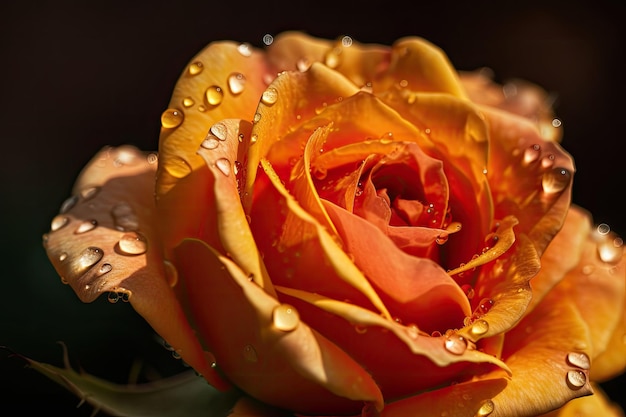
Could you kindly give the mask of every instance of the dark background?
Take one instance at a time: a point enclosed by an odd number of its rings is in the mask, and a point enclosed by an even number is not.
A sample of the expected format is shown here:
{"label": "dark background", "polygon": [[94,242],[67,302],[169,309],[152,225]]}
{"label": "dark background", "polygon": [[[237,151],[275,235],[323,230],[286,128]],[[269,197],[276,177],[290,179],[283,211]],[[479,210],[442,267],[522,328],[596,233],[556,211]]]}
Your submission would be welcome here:
{"label": "dark background", "polygon": [[[564,6],[543,5],[470,1],[421,5],[418,1],[403,3],[385,1],[369,6],[364,2],[337,0],[327,4],[316,1],[278,4],[270,1],[256,1],[250,5],[240,1],[224,0],[217,2],[154,1],[124,2],[4,2],[0,7],[0,112],[1,260],[0,343],[23,355],[61,366],[60,340],[67,344],[72,362],[93,374],[124,381],[134,359],[144,357],[145,366],[165,375],[182,367],[158,344],[151,331],[126,303],[109,304],[104,297],[89,305],[81,304],[70,288],[63,285],[44,255],[41,239],[81,168],[104,145],[134,144],[145,150],[156,150],[161,112],[166,108],[173,85],[190,58],[212,40],[226,39],[245,41],[261,47],[263,35],[294,29],[329,39],[348,34],[357,41],[389,44],[401,36],[420,35],[443,48],[457,69],[469,70],[489,66],[500,81],[516,76],[538,83],[558,96],[556,112],[563,122],[565,148],[574,156],[578,169],[574,183],[574,202],[592,211],[596,222],[605,222],[624,237],[626,232],[623,203],[625,154],[624,133],[625,104],[624,63],[626,6],[604,0]],[[15,415],[91,415],[91,406],[76,407],[79,399],[23,365],[22,361],[0,350],[0,407],[16,407]],[[623,397],[624,376],[604,386],[616,401]]]}

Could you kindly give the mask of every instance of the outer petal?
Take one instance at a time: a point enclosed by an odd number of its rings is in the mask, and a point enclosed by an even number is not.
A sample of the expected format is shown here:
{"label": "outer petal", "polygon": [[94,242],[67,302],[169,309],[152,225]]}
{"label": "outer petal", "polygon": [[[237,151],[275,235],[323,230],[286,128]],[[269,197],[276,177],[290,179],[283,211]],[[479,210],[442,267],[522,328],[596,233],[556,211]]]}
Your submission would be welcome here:
{"label": "outer petal", "polygon": [[193,291],[189,292],[190,303],[202,336],[212,348],[218,368],[240,388],[264,402],[298,412],[310,413],[341,412],[359,412],[363,401],[375,403],[377,408],[382,408],[382,397],[378,388],[369,375],[345,353],[299,320],[295,308],[281,304],[248,279],[246,274],[231,261],[220,256],[200,241],[186,240],[176,249],[177,263],[180,267],[181,276]]}
{"label": "outer petal", "polygon": [[84,169],[74,186],[74,195],[63,204],[60,215],[53,219],[50,232],[43,241],[49,257],[63,281],[69,283],[82,301],[90,302],[104,292],[111,292],[115,297],[129,300],[132,305],[169,344],[174,347],[186,362],[205,376],[210,383],[222,389],[228,386],[210,367],[171,287],[176,285],[176,276],[170,263],[164,263],[159,242],[153,197],[155,165],[155,155],[149,157],[132,147],[104,148]]}
{"label": "outer petal", "polygon": [[593,385],[594,395],[584,397],[575,399],[569,402],[559,409],[539,417],[594,417],[598,416],[609,417],[624,417],[624,413],[617,404],[612,403],[605,395],[603,391],[596,385]]}

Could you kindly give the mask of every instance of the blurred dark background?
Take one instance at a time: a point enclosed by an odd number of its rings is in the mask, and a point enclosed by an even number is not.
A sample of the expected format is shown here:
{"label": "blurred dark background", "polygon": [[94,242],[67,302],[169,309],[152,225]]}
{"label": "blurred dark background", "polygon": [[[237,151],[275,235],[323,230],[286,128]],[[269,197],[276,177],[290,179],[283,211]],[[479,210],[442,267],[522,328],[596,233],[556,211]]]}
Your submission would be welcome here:
{"label": "blurred dark background", "polygon": [[[83,166],[104,145],[134,144],[145,150],[156,150],[161,112],[166,108],[173,85],[189,59],[209,42],[221,39],[244,41],[261,47],[263,35],[299,29],[325,39],[348,35],[357,41],[387,44],[402,36],[423,36],[443,48],[457,69],[491,68],[500,82],[514,76],[536,82],[557,96],[556,112],[563,122],[565,148],[574,156],[577,168],[574,184],[574,202],[592,211],[596,223],[604,222],[626,237],[626,219],[622,202],[624,189],[626,92],[624,54],[626,47],[626,5],[605,0],[556,6],[545,3],[511,2],[506,8],[497,2],[378,2],[371,6],[349,0],[276,3],[268,0],[249,3],[225,0],[208,2],[168,1],[102,2],[3,2],[0,8],[0,183],[2,193],[1,286],[5,298],[0,303],[0,344],[41,361],[62,365],[59,340],[67,344],[72,362],[93,374],[124,381],[133,361],[139,358],[161,375],[178,371],[182,367],[156,342],[151,331],[126,303],[109,304],[105,297],[89,305],[81,304],[69,287],[63,285],[45,256],[40,240]],[[32,370],[24,368],[24,362],[0,350],[0,407],[16,410],[11,415],[91,415],[91,406],[76,407],[79,399]],[[623,401],[623,377],[603,386],[615,400]]]}

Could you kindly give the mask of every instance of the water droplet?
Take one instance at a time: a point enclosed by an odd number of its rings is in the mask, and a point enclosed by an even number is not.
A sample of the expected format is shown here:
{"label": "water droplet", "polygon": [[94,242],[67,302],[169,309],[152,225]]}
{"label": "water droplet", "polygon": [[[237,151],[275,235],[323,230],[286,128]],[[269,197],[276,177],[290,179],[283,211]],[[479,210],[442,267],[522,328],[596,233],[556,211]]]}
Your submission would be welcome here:
{"label": "water droplet", "polygon": [[216,368],[217,367],[217,363],[215,355],[213,353],[206,351],[204,351],[204,356],[206,361],[212,368]]}
{"label": "water droplet", "polygon": [[243,168],[243,164],[241,162],[237,161],[236,160],[233,166],[233,171],[235,175],[237,175],[241,172]]}
{"label": "water droplet", "polygon": [[474,315],[479,316],[481,316],[485,314],[489,311],[490,311],[494,304],[493,300],[488,298],[484,298],[480,300],[480,301],[474,312]]}
{"label": "water droplet", "polygon": [[111,213],[116,229],[122,231],[131,231],[139,229],[138,219],[133,209],[128,203],[122,202],[114,206]]}
{"label": "water droplet", "polygon": [[529,164],[535,161],[539,158],[541,151],[541,147],[537,144],[533,144],[524,151],[523,160],[524,164]]}
{"label": "water droplet", "polygon": [[253,345],[249,344],[243,347],[243,354],[244,358],[246,361],[254,363],[258,361],[258,355]]}
{"label": "water droplet", "polygon": [[206,89],[205,93],[205,97],[208,104],[212,106],[217,106],[222,102],[224,94],[222,88],[216,85],[212,85]]}
{"label": "water droplet", "polygon": [[299,58],[301,59],[297,60],[296,65],[297,69],[301,72],[305,72],[310,68],[312,64],[311,63],[308,59],[304,58]]}
{"label": "water droplet", "polygon": [[62,203],[60,210],[60,213],[63,214],[67,212],[73,208],[78,201],[78,196],[72,196],[68,198]]}
{"label": "water droplet", "polygon": [[74,267],[74,272],[77,276],[83,273],[94,265],[101,260],[104,254],[101,248],[95,247],[89,247],[83,250],[75,262]]}
{"label": "water droplet", "polygon": [[164,261],[165,276],[168,283],[172,288],[176,286],[178,282],[178,273],[177,269],[173,263],[169,261],[165,260]]}
{"label": "water droplet", "polygon": [[565,168],[560,167],[556,167],[544,173],[542,179],[542,186],[545,193],[551,194],[560,192],[564,190],[570,183],[571,179],[571,175],[570,171]]}
{"label": "water droplet", "polygon": [[59,255],[59,261],[63,262],[66,258],[67,259],[68,254],[65,252],[64,252]]}
{"label": "water droplet", "polygon": [[108,263],[103,263],[105,264],[102,264],[99,270],[100,275],[103,275],[111,271],[112,269],[112,265]]}
{"label": "water droplet", "polygon": [[268,46],[272,44],[274,40],[273,36],[270,34],[265,34],[262,39],[263,43]]}
{"label": "water droplet", "polygon": [[111,303],[117,303],[120,299],[120,297],[118,293],[114,292],[109,292],[108,295],[107,300]]}
{"label": "water droplet", "polygon": [[582,352],[570,352],[567,356],[567,363],[573,366],[586,370],[590,369],[590,358],[586,353]]}
{"label": "water droplet", "polygon": [[542,168],[546,169],[552,167],[554,164],[555,159],[555,155],[554,154],[550,154],[543,158],[542,158],[541,162]]}
{"label": "water droplet", "polygon": [[185,108],[188,108],[194,105],[195,103],[193,99],[194,98],[189,97],[185,97],[182,101],[182,103]]}
{"label": "water droplet", "polygon": [[96,228],[98,224],[96,220],[89,220],[81,223],[78,227],[74,232],[76,234],[81,234],[92,230]]}
{"label": "water droplet", "polygon": [[201,147],[210,150],[216,149],[219,145],[219,141],[214,135],[210,134],[208,134],[201,144]]}
{"label": "water droplet", "polygon": [[583,387],[586,383],[586,375],[583,371],[579,370],[569,370],[567,374],[566,380],[569,387],[574,390],[577,390]]}
{"label": "water droplet", "polygon": [[230,92],[235,95],[240,94],[244,89],[246,79],[244,75],[240,73],[236,72],[229,75],[228,80],[228,84]]}
{"label": "water droplet", "polygon": [[355,325],[354,328],[357,334],[363,334],[367,333],[367,326],[361,325]]}
{"label": "water droplet", "polygon": [[341,49],[335,48],[333,48],[325,54],[324,58],[324,62],[326,66],[333,69],[337,67],[339,65],[340,61],[339,54],[341,53]]}
{"label": "water droplet", "polygon": [[131,232],[123,235],[118,243],[119,249],[123,254],[128,255],[139,255],[145,253],[147,250],[147,242],[146,238],[142,235],[136,232]]}
{"label": "water droplet", "polygon": [[466,351],[467,347],[467,343],[465,339],[457,334],[452,334],[445,339],[444,345],[446,350],[451,353],[457,355],[461,355]]}
{"label": "water droplet", "polygon": [[556,118],[554,118],[551,123],[553,127],[557,128],[562,126],[562,121],[560,119]]}
{"label": "water droplet", "polygon": [[188,71],[191,76],[196,75],[200,73],[201,73],[204,68],[204,66],[201,61],[196,61],[189,65]]}
{"label": "water droplet", "polygon": [[212,125],[210,129],[210,133],[211,133],[220,140],[222,141],[226,140],[228,132],[228,128],[227,127],[224,123],[220,122],[217,123],[213,125]]}
{"label": "water droplet", "polygon": [[69,218],[64,216],[58,215],[52,219],[51,224],[51,231],[56,231],[67,225],[69,222]]}
{"label": "water droplet", "polygon": [[476,417],[484,417],[488,416],[493,413],[493,412],[495,408],[494,402],[491,400],[488,400],[484,401],[479,409],[476,414]]}
{"label": "water droplet", "polygon": [[258,139],[258,135],[255,133],[256,134],[252,134],[250,139],[250,143],[252,144],[256,143]]}
{"label": "water droplet", "polygon": [[469,300],[473,299],[474,295],[475,297],[475,292],[474,288],[470,285],[469,284],[465,284],[461,286],[461,288],[466,295]]}
{"label": "water droplet", "polygon": [[87,200],[91,199],[97,195],[100,190],[100,187],[90,187],[83,189],[80,193],[81,197],[85,200]]}
{"label": "water droplet", "polygon": [[605,240],[607,241],[602,241],[597,244],[598,255],[603,262],[610,263],[616,263],[621,259],[623,254],[623,250],[621,246],[617,246],[611,241]]}
{"label": "water droplet", "polygon": [[149,153],[146,158],[148,163],[152,165],[153,164],[158,162],[158,154],[154,153]]}
{"label": "water droplet", "polygon": [[598,235],[602,236],[607,235],[610,231],[611,230],[609,225],[605,223],[602,223],[598,225],[596,229]]}
{"label": "water droplet", "polygon": [[161,123],[163,127],[169,129],[178,127],[184,120],[184,116],[182,111],[173,108],[169,108],[162,113],[161,118]]}
{"label": "water droplet", "polygon": [[260,120],[262,116],[261,114],[257,112],[257,113],[254,114],[253,119],[253,123],[258,123]]}
{"label": "water droplet", "polygon": [[272,105],[277,102],[278,94],[277,90],[273,87],[269,87],[263,92],[261,100],[264,104],[269,105],[267,106]]}
{"label": "water droplet", "polygon": [[287,304],[281,304],[274,308],[272,315],[273,320],[273,324],[278,330],[285,331],[293,331],[297,326],[300,320],[298,311],[292,306]]}
{"label": "water droplet", "polygon": [[252,55],[252,49],[250,44],[246,43],[242,43],[238,46],[238,50],[241,55],[248,57]]}
{"label": "water droplet", "polygon": [[444,233],[446,232],[440,234],[436,237],[435,241],[438,245],[442,245],[446,243],[447,242],[449,237],[448,233]]}
{"label": "water droplet", "polygon": [[480,319],[479,319],[472,324],[470,331],[472,335],[479,336],[485,334],[489,329],[489,324],[486,320]]}
{"label": "water droplet", "polygon": [[229,175],[231,171],[231,165],[229,160],[225,158],[221,158],[215,161],[215,165],[225,176],[229,176]]}
{"label": "water droplet", "polygon": [[350,47],[352,45],[353,41],[353,39],[349,36],[345,35],[347,36],[343,36],[341,40],[342,46],[346,47]]}

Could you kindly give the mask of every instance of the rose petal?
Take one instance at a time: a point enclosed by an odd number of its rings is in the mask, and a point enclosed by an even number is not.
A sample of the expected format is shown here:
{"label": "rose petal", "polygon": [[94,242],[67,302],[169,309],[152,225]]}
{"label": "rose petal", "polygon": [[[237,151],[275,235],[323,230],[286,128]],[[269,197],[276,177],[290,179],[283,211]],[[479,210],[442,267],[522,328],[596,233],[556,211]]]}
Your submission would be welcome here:
{"label": "rose petal", "polygon": [[355,264],[360,268],[379,294],[383,302],[394,316],[401,318],[403,322],[414,323],[429,333],[436,330],[443,332],[448,329],[461,327],[464,316],[472,314],[465,294],[456,283],[441,267],[429,259],[414,257],[403,252],[377,228],[367,221],[327,201],[323,201],[324,206],[338,230],[345,248],[354,258]]}
{"label": "rose petal", "polygon": [[104,292],[112,292],[128,299],[134,308],[181,356],[187,363],[203,375],[216,388],[223,389],[229,386],[210,367],[171,287],[176,285],[175,272],[170,264],[165,263],[159,241],[153,196],[155,167],[153,158],[147,159],[145,154],[130,146],[115,148],[105,148],[94,157],[79,176],[74,187],[74,196],[67,200],[61,210],[61,214],[52,221],[52,231],[46,235],[44,242],[49,257],[60,276],[69,283],[82,301],[90,302]]}
{"label": "rose petal", "polygon": [[562,226],[570,204],[572,187],[572,179],[575,170],[572,158],[556,142],[546,142],[540,135],[533,123],[522,117],[489,108],[481,108],[488,121],[491,140],[488,175],[496,210],[495,214],[498,219],[506,215],[515,215],[520,223],[518,227],[519,232],[528,234],[541,255],[550,241]]}
{"label": "rose petal", "polygon": [[593,384],[594,395],[574,399],[557,410],[540,416],[541,417],[594,417],[598,416],[609,417],[624,417],[624,414],[617,403],[612,403],[603,391],[597,385]]}
{"label": "rose petal", "polygon": [[279,161],[283,164],[287,164],[291,158],[302,155],[301,141],[285,140],[285,136],[292,132],[305,122],[309,129],[303,140],[307,139],[315,128],[329,123],[326,119],[316,123],[314,119],[317,110],[328,104],[352,95],[358,90],[352,83],[340,74],[320,64],[314,64],[309,70],[303,73],[297,72],[286,72],[277,77],[268,88],[273,90],[276,98],[274,103],[261,102],[258,107],[252,133],[253,143],[250,148],[247,162],[248,172],[246,179],[244,191],[244,207],[248,210],[250,204],[259,161],[267,156],[270,149],[274,156],[268,157],[270,161]]}
{"label": "rose petal", "polygon": [[175,252],[181,276],[193,291],[189,292],[190,304],[203,338],[211,348],[221,371],[240,388],[264,402],[298,412],[311,413],[321,413],[339,410],[343,412],[355,412],[360,409],[362,400],[375,402],[378,408],[382,408],[382,397],[378,388],[369,375],[347,355],[330,342],[295,317],[286,329],[279,321],[285,307],[247,278],[246,274],[227,258],[221,256],[199,240],[184,240]]}
{"label": "rose petal", "polygon": [[342,74],[353,82],[358,87],[364,86],[375,79],[384,72],[389,64],[391,51],[388,46],[372,44],[362,44],[349,37],[345,37],[334,41],[320,39],[312,37],[300,32],[284,32],[274,38],[274,42],[268,48],[268,59],[275,67],[287,70],[294,70],[305,71],[315,62],[320,62]]}

